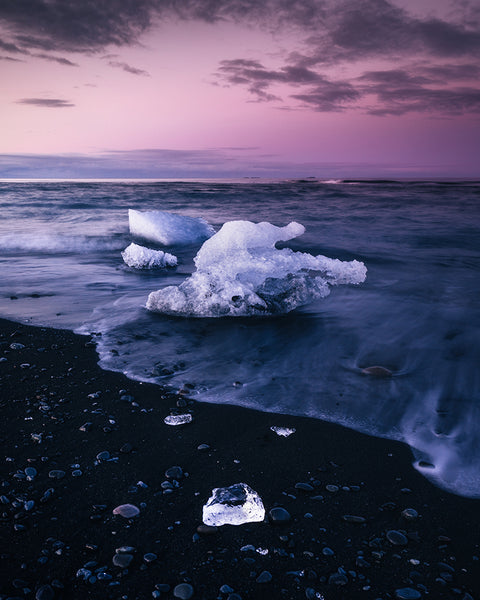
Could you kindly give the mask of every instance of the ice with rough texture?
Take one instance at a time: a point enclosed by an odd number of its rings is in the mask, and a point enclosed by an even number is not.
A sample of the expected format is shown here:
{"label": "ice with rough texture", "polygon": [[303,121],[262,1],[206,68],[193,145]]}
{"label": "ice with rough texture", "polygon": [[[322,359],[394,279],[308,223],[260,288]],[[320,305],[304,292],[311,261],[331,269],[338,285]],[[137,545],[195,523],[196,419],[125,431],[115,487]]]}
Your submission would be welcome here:
{"label": "ice with rough texture", "polygon": [[328,295],[332,285],[362,283],[366,276],[366,266],[358,261],[345,262],[320,255],[314,256],[307,253],[295,252],[288,248],[278,249],[274,246],[277,242],[290,240],[303,234],[305,229],[301,224],[293,222],[282,228],[267,222],[255,223],[248,221],[229,221],[220,230],[203,244],[195,258],[196,271],[179,286],[170,286],[151,293],[148,298],[146,306],[150,311],[182,316],[209,317],[264,315],[284,313]]}
{"label": "ice with rough texture", "polygon": [[175,426],[182,425],[190,423],[193,419],[191,413],[184,413],[186,414],[174,415],[169,415],[164,418],[164,423],[171,426]]}
{"label": "ice with rough texture", "polygon": [[177,257],[173,255],[160,250],[154,250],[132,243],[121,253],[124,261],[128,266],[137,269],[148,269],[168,267],[173,267],[177,265]]}
{"label": "ice with rough texture", "polygon": [[271,426],[270,429],[279,436],[282,437],[288,437],[297,431],[295,428],[291,428],[276,426]]}
{"label": "ice with rough texture", "polygon": [[215,232],[214,228],[206,221],[202,218],[190,217],[162,211],[151,211],[143,212],[129,208],[129,225],[131,234],[144,239],[164,245],[180,245],[191,244],[201,242],[212,236]]}
{"label": "ice with rough texture", "polygon": [[265,516],[265,511],[263,503],[259,495],[245,483],[238,483],[229,487],[213,489],[212,495],[204,506],[202,520],[205,525],[214,526],[221,526],[226,524],[235,525],[239,525],[251,522],[260,522],[264,520]]}

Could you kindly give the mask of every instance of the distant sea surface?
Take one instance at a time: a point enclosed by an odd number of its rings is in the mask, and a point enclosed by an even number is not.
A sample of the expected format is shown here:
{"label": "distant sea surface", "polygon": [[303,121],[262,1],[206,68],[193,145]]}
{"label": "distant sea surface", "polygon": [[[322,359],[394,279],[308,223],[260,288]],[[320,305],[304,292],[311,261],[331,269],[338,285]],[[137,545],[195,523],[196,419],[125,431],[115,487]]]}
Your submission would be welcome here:
{"label": "distant sea surface", "polygon": [[[125,373],[131,378],[180,388],[186,384],[199,401],[242,405],[273,413],[296,414],[333,421],[367,433],[408,442],[414,454],[416,468],[444,488],[462,495],[480,497],[480,182],[311,181],[297,181],[41,181],[0,181],[0,317],[33,324],[96,333],[101,367]],[[158,210],[205,219],[218,230],[227,220],[267,221],[280,226],[296,220],[307,228],[304,235],[284,244],[294,250],[334,258],[363,261],[368,270],[364,284],[335,286],[328,297],[276,317],[199,318],[173,317],[145,310],[148,293],[184,281],[194,270],[193,258],[202,244],[162,247],[146,242],[147,247],[166,250],[179,258],[177,268],[137,271],[124,265],[120,252],[131,243],[127,209]],[[361,369],[378,364],[392,371],[393,377],[379,379],[363,374]]]}

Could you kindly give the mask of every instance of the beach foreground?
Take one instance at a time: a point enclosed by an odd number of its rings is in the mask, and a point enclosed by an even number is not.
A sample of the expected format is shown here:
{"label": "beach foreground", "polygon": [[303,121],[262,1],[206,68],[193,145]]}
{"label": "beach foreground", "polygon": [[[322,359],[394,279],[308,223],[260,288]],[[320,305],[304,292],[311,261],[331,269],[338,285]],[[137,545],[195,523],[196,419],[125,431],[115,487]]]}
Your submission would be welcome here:
{"label": "beach foreground", "polygon": [[[173,393],[154,385],[134,382],[117,373],[102,371],[97,365],[97,355],[91,339],[61,330],[35,328],[0,320],[1,489],[0,494],[0,598],[126,599],[166,598],[225,599],[289,598],[364,599],[409,598],[478,598],[480,594],[480,553],[478,533],[480,501],[459,497],[436,488],[411,467],[411,453],[406,445],[371,437],[318,420],[257,412],[238,407],[195,403],[186,389]],[[245,482],[261,496],[266,510],[265,522],[202,529],[202,508],[215,488]],[[190,412],[192,422],[172,427],[163,422],[166,415]],[[116,507],[127,504],[135,505],[141,512],[130,519],[112,513]],[[291,516],[286,522],[275,522],[268,513],[279,505]],[[293,435],[283,438],[270,430],[271,425],[295,428]]]}

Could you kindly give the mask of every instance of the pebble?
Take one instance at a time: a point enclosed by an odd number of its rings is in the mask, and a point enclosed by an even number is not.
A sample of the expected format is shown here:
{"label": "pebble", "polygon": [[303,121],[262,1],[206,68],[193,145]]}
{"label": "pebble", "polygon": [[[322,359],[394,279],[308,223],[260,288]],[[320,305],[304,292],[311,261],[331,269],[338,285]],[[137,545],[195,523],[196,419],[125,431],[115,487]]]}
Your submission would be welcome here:
{"label": "pebble", "polygon": [[409,520],[414,520],[418,518],[418,513],[415,509],[411,508],[407,508],[402,511],[401,515],[404,519]]}
{"label": "pebble", "polygon": [[50,479],[61,479],[65,476],[65,472],[66,471],[54,469],[56,470],[51,470],[48,475]]}
{"label": "pebble", "polygon": [[333,574],[329,576],[328,583],[331,584],[341,586],[345,585],[348,583],[348,579],[346,575],[338,572]]}
{"label": "pebble", "polygon": [[147,563],[151,563],[157,560],[158,556],[154,553],[146,553],[145,555],[144,553],[143,560]]}
{"label": "pebble", "polygon": [[268,583],[272,581],[272,574],[268,571],[263,571],[256,579],[256,583],[263,584]]}
{"label": "pebble", "polygon": [[132,518],[139,515],[140,511],[135,505],[129,504],[120,505],[113,509],[113,514],[121,516],[125,518]]}
{"label": "pebble", "polygon": [[353,515],[343,515],[342,519],[347,522],[361,524],[366,522],[366,520],[364,517]]}
{"label": "pebble", "polygon": [[291,517],[290,513],[285,509],[281,507],[273,507],[269,512],[269,517],[272,522],[277,524],[284,523],[290,521]]}
{"label": "pebble", "polygon": [[339,491],[339,487],[335,485],[329,484],[327,485],[326,486],[326,490],[330,492],[331,493],[335,493]]}
{"label": "pebble", "polygon": [[399,600],[417,600],[422,597],[420,592],[412,588],[406,587],[407,588],[402,588],[395,590],[395,597]]}
{"label": "pebble", "polygon": [[28,481],[32,481],[36,476],[37,475],[37,471],[35,468],[31,467],[27,467],[24,471]]}
{"label": "pebble", "polygon": [[122,568],[127,568],[131,563],[133,559],[133,555],[131,554],[125,553],[121,553],[119,554],[115,554],[113,557],[112,561],[113,565]]}
{"label": "pebble", "polygon": [[197,448],[197,450],[202,451],[206,451],[210,449],[210,446],[208,444],[202,443],[204,444],[200,444]]}
{"label": "pebble", "polygon": [[194,589],[189,583],[183,583],[178,585],[174,588],[173,593],[174,597],[183,600],[189,600],[193,597],[194,593]]}
{"label": "pebble", "polygon": [[300,482],[295,484],[295,489],[301,490],[302,491],[309,492],[314,490],[313,486],[307,483]]}
{"label": "pebble", "polygon": [[165,476],[169,479],[175,479],[177,480],[182,478],[184,474],[183,469],[179,466],[174,466],[172,467],[171,467],[165,471]]}
{"label": "pebble", "polygon": [[402,533],[399,531],[395,530],[391,530],[386,533],[386,536],[389,542],[394,545],[398,545],[400,546],[407,545],[408,541],[407,537]]}
{"label": "pebble", "polygon": [[230,585],[225,584],[220,587],[219,592],[222,594],[229,594],[234,592],[234,589],[229,586]]}
{"label": "pebble", "polygon": [[20,350],[25,348],[25,345],[24,345],[20,343],[14,342],[15,343],[11,343],[9,347],[13,350]]}
{"label": "pebble", "polygon": [[101,451],[103,452],[99,452],[96,456],[96,459],[99,461],[105,461],[109,460],[110,456],[110,455],[109,451]]}
{"label": "pebble", "polygon": [[55,594],[53,589],[50,585],[46,584],[48,585],[43,585],[38,588],[36,592],[35,599],[36,600],[53,600]]}

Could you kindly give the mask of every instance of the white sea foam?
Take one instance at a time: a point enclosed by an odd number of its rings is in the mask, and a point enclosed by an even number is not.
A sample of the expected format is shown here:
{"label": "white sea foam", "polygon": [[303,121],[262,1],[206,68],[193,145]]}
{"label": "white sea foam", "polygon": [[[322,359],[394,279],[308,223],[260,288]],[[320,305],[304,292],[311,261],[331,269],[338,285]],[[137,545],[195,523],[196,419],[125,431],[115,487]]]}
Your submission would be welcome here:
{"label": "white sea foam", "polygon": [[224,224],[220,231],[204,243],[194,259],[197,270],[179,286],[170,286],[149,294],[146,307],[152,311],[176,315],[202,317],[243,316],[285,313],[329,294],[331,285],[362,283],[366,276],[366,268],[363,263],[357,261],[345,262],[320,255],[315,257],[307,253],[295,252],[287,248],[279,250],[275,246],[276,242],[289,240],[303,234],[305,229],[301,224],[293,222],[282,228],[266,222],[256,224],[249,221],[232,221]]}
{"label": "white sea foam", "polygon": [[201,242],[210,237],[215,233],[214,229],[208,222],[201,218],[189,217],[163,211],[153,211],[143,212],[129,208],[129,225],[131,234],[150,241],[164,245],[180,245],[191,244]]}
{"label": "white sea foam", "polygon": [[177,257],[171,254],[158,250],[151,249],[132,243],[121,253],[124,261],[130,267],[137,269],[150,269],[166,267],[173,267],[177,265]]}

